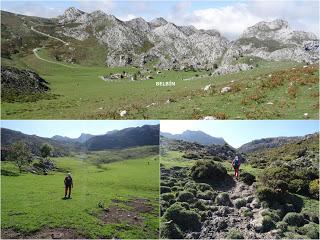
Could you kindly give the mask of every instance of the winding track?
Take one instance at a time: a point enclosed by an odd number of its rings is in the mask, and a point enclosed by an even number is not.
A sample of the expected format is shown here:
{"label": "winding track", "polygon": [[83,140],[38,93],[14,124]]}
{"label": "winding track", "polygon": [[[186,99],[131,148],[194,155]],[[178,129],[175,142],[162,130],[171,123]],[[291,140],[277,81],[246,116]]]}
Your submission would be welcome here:
{"label": "winding track", "polygon": [[[46,62],[63,66],[69,68],[76,68],[78,67],[71,66],[61,63],[53,61],[48,60],[43,58],[38,55],[38,51],[42,49],[40,48],[37,48],[33,49],[33,52],[36,58],[38,58],[38,59]],[[35,27],[31,26],[31,30],[37,33],[42,35],[53,39],[59,41],[68,46],[70,44],[66,42],[61,39],[60,39],[56,37],[54,37],[50,35],[39,31],[33,28]]]}

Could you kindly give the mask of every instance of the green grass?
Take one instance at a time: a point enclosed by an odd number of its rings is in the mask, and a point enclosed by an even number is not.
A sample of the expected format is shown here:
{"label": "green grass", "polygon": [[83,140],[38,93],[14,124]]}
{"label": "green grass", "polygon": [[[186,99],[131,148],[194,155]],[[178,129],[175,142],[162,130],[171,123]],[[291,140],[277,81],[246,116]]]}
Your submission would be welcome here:
{"label": "green grass", "polygon": [[[268,74],[281,70],[302,66],[301,64],[290,62],[259,62],[259,67],[249,71],[221,76],[208,76],[208,72],[163,71],[159,74],[152,70],[151,76],[155,79],[133,81],[123,80],[111,82],[105,82],[98,77],[124,71],[131,73],[136,73],[140,70],[132,67],[118,68],[107,68],[88,60],[85,64],[93,66],[77,65],[73,69],[42,61],[31,54],[24,57],[13,57],[13,60],[5,60],[4,64],[28,68],[34,70],[50,83],[51,92],[59,96],[55,99],[43,99],[36,102],[18,102],[12,103],[2,102],[2,119],[105,119],[120,118],[119,112],[126,109],[128,113],[124,118],[131,119],[137,118],[160,119],[197,119],[207,116],[214,116],[218,118],[239,119],[302,119],[307,111],[309,119],[318,119],[318,98],[317,94],[319,90],[318,81],[298,86],[298,92],[296,98],[291,98],[287,92],[291,76],[283,80],[284,84],[268,89],[261,89],[262,81],[269,81]],[[239,86],[238,91],[220,95],[221,88],[232,85],[232,80]],[[160,81],[175,81],[175,87],[159,87],[155,85]],[[208,84],[214,84],[215,92],[206,93],[201,89]],[[253,96],[260,91],[261,95],[258,100],[249,99],[245,104],[243,99],[248,96]],[[46,59],[51,59],[48,50],[42,50],[38,53]],[[318,74],[316,69],[314,75],[309,75],[305,78],[317,78]],[[196,74],[200,76],[187,81],[182,79],[194,78]],[[165,103],[169,99],[173,99],[171,103]],[[274,105],[268,105],[269,100]],[[155,104],[147,108],[151,103]],[[302,72],[299,76],[303,76]]]}
{"label": "green grass", "polygon": [[[1,201],[2,205],[1,228],[10,228],[21,232],[30,233],[45,228],[65,227],[74,229],[85,237],[96,238],[157,238],[158,224],[159,168],[159,161],[153,157],[146,157],[120,161],[107,164],[103,164],[103,169],[77,157],[66,157],[54,159],[60,169],[65,172],[52,172],[48,175],[37,175],[26,173],[16,176],[1,176]],[[153,212],[140,215],[144,218],[143,226],[128,225],[124,222],[120,224],[105,224],[91,213],[101,213],[98,202],[103,202],[107,208],[113,199],[121,199],[126,200],[134,198],[148,198],[154,208]],[[74,179],[74,187],[71,200],[62,200],[64,189],[63,181],[66,171],[71,171]],[[2,170],[17,172],[17,168],[10,162],[2,162]]]}
{"label": "green grass", "polygon": [[185,153],[177,151],[176,151],[168,151],[166,154],[161,156],[160,159],[160,163],[166,168],[170,168],[175,166],[184,167],[188,167],[192,166],[195,162],[195,160],[192,160],[184,158],[181,156]]}

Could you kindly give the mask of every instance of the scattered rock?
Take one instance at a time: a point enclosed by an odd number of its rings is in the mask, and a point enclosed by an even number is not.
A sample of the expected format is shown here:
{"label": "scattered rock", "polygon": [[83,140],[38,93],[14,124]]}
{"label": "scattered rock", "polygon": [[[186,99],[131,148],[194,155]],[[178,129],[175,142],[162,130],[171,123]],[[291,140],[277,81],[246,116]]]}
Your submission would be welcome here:
{"label": "scattered rock", "polygon": [[220,92],[222,93],[226,93],[230,91],[231,91],[231,87],[227,86],[228,87],[223,87]]}
{"label": "scattered rock", "polygon": [[121,117],[125,117],[123,116],[127,115],[127,111],[125,110],[121,110],[123,111],[119,111],[121,112],[119,113]]}

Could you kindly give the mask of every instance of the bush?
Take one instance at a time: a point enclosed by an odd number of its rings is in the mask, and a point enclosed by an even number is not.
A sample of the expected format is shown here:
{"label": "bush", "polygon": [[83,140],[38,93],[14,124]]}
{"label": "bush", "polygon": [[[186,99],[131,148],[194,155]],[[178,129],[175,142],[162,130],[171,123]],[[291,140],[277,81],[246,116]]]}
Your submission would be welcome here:
{"label": "bush", "polygon": [[248,185],[252,185],[256,180],[255,176],[251,174],[246,172],[242,172],[240,175],[240,180],[247,184]]}
{"label": "bush", "polygon": [[274,227],[275,229],[275,224],[270,216],[266,215],[268,216],[264,216],[262,222],[262,230],[263,232],[267,232],[273,229]]}
{"label": "bush", "polygon": [[194,196],[191,192],[187,191],[182,191],[180,192],[179,192],[177,197],[177,201],[182,202],[189,202],[189,203],[194,201]]}
{"label": "bush", "polygon": [[175,197],[173,193],[169,192],[171,193],[167,193],[161,194],[161,199],[165,201],[169,202],[173,200],[174,200]]}
{"label": "bush", "polygon": [[208,184],[204,183],[200,183],[197,185],[197,189],[203,192],[208,190],[212,191],[213,190],[211,186]]}
{"label": "bush", "polygon": [[228,193],[223,192],[223,193],[218,194],[218,195],[215,200],[215,202],[219,205],[227,206],[231,206],[232,204]]}
{"label": "bush", "polygon": [[278,197],[277,196],[278,194],[272,189],[268,187],[259,187],[257,190],[256,195],[257,193],[257,198],[261,201],[271,202],[275,201]]}
{"label": "bush", "polygon": [[192,159],[200,159],[201,157],[197,154],[191,152],[187,152],[189,153],[184,153],[186,154],[182,155],[183,158]]}
{"label": "bush", "polygon": [[196,208],[201,211],[205,211],[206,209],[206,207],[204,203],[200,200],[196,201],[192,206],[194,208]]}
{"label": "bush", "polygon": [[223,180],[228,176],[227,171],[223,165],[219,163],[215,163],[214,161],[210,160],[198,160],[191,168],[191,174],[192,178],[199,180],[199,179],[208,180],[219,181]]}
{"label": "bush", "polygon": [[197,192],[197,198],[207,200],[212,200],[214,201],[216,196],[216,195],[217,194],[212,191],[208,190],[204,192]]}
{"label": "bush", "polygon": [[190,231],[188,230],[195,231],[200,231],[201,227],[200,217],[196,212],[189,210],[186,209],[178,203],[175,203],[169,207],[166,211],[163,216],[163,218],[167,221],[173,220],[174,223],[177,224],[180,229],[184,231]]}
{"label": "bush", "polygon": [[276,211],[273,211],[269,209],[264,210],[261,214],[263,216],[270,216],[273,221],[278,222],[280,220],[280,216],[278,215]]}
{"label": "bush", "polygon": [[289,191],[294,193],[303,194],[308,194],[309,190],[308,182],[304,180],[300,179],[294,179],[289,182]]}
{"label": "bush", "polygon": [[297,227],[303,226],[305,221],[304,222],[304,218],[302,214],[297,213],[293,212],[290,212],[288,213],[284,216],[283,221],[287,223],[288,225],[293,226],[299,226]]}
{"label": "bush", "polygon": [[164,193],[166,193],[171,192],[171,188],[167,186],[160,186],[160,190],[161,194]]}
{"label": "bush", "polygon": [[253,213],[252,210],[246,207],[241,207],[241,209],[240,209],[242,214],[243,214],[244,217],[253,217]]}
{"label": "bush", "polygon": [[246,199],[242,198],[243,199],[238,199],[236,200],[234,205],[235,205],[236,208],[240,209],[241,207],[245,207],[247,202]]}
{"label": "bush", "polygon": [[227,235],[227,239],[244,239],[244,237],[242,233],[238,230],[233,228],[234,229],[230,229]]}
{"label": "bush", "polygon": [[162,239],[183,239],[183,234],[179,227],[176,224],[172,223],[162,223],[160,229],[160,235]]}
{"label": "bush", "polygon": [[310,223],[305,225],[299,229],[301,233],[307,236],[308,238],[313,239],[319,239],[319,226],[318,224]]}
{"label": "bush", "polygon": [[309,192],[312,197],[313,198],[318,199],[319,197],[319,179],[314,179],[316,180],[311,181],[309,185]]}
{"label": "bush", "polygon": [[276,228],[282,231],[282,232],[286,232],[288,227],[288,224],[286,222],[282,221],[281,221],[276,224]]}

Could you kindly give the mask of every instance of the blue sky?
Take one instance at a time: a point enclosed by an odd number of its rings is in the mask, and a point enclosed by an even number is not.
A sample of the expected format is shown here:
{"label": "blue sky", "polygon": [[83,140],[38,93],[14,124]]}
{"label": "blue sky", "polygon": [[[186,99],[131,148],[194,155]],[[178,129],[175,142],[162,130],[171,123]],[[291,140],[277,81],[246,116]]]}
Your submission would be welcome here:
{"label": "blue sky", "polygon": [[175,134],[180,133],[186,130],[200,130],[214,137],[223,137],[228,143],[234,147],[238,147],[253,140],[270,137],[287,136],[301,136],[319,131],[319,122],[315,120],[246,120],[220,120],[209,121],[189,120],[182,121],[168,120],[161,120],[160,125],[161,132],[167,132]]}
{"label": "blue sky", "polygon": [[209,29],[216,29],[229,38],[233,39],[240,35],[247,27],[251,26],[260,21],[279,18],[287,20],[293,29],[309,31],[313,32],[319,36],[319,2],[310,0],[265,0],[221,1],[155,1],[151,0],[147,1],[118,1],[114,0],[92,1],[87,0],[67,1],[39,1],[32,0],[22,1],[13,0],[9,1],[2,1],[1,9],[22,14],[46,17],[55,17],[63,13],[66,8],[73,6],[87,12],[91,12],[95,10],[101,10],[107,13],[112,14],[123,20],[128,20],[137,17],[142,17],[148,20],[158,17],[163,17],[178,25],[193,25],[198,28]]}
{"label": "blue sky", "polygon": [[81,120],[1,120],[1,127],[23,132],[23,133],[31,135],[34,134],[43,137],[51,137],[55,135],[67,136],[70,137],[75,138],[79,137],[81,133],[88,133],[97,135],[106,133],[106,132],[114,130],[118,130],[126,128],[147,125],[152,125],[159,124],[159,121],[145,120]]}

